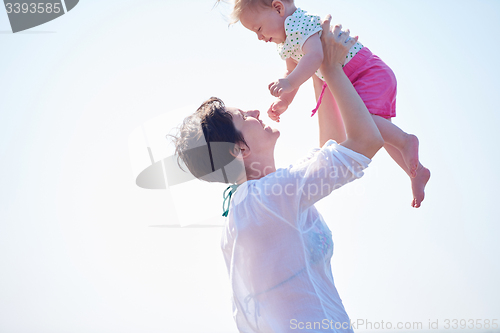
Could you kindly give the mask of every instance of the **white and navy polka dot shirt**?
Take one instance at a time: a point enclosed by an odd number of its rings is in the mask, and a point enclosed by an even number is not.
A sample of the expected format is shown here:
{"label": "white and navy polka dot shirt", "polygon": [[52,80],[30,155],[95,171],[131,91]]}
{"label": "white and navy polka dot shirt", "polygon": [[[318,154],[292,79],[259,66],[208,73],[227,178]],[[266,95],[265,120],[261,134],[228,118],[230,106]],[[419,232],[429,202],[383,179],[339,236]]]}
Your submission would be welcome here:
{"label": "white and navy polka dot shirt", "polygon": [[[298,62],[303,56],[302,47],[307,39],[314,34],[319,32],[320,36],[322,31],[321,24],[321,19],[319,16],[308,14],[304,10],[298,9],[285,20],[286,41],[277,46],[278,51],[282,59],[292,58]],[[350,49],[345,61],[344,66],[350,61],[363,46],[363,45],[358,42]],[[319,70],[315,73],[319,78],[324,79]]]}

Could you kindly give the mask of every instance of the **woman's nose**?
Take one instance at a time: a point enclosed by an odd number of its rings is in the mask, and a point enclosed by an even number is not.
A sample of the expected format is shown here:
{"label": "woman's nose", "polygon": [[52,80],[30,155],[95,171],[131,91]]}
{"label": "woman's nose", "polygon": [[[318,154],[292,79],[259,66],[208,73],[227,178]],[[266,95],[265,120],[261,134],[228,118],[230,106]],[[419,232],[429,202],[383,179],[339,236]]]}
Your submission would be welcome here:
{"label": "woman's nose", "polygon": [[251,116],[257,118],[258,120],[260,113],[260,111],[256,110],[251,110],[253,111],[248,111],[248,112]]}

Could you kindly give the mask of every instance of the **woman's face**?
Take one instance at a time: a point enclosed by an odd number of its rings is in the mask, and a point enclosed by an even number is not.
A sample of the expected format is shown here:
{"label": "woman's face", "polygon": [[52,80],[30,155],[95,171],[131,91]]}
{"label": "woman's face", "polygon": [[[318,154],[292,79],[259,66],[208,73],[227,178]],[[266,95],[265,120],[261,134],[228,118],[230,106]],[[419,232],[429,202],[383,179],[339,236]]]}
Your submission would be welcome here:
{"label": "woman's face", "polygon": [[258,153],[273,152],[276,141],[280,134],[279,130],[271,128],[270,126],[266,126],[259,118],[260,112],[257,110],[244,111],[237,108],[230,107],[226,107],[226,110],[232,114],[233,122],[237,130],[241,132],[249,148],[252,153]]}

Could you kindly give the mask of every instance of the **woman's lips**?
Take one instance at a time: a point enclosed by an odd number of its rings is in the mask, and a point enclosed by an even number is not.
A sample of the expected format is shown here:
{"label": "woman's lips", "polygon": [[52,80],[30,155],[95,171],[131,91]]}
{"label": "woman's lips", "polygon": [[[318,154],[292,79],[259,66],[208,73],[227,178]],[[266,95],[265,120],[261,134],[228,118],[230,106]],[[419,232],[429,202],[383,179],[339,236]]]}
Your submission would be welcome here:
{"label": "woman's lips", "polygon": [[260,121],[265,131],[266,130],[271,129],[271,127],[267,125],[266,125],[261,121]]}

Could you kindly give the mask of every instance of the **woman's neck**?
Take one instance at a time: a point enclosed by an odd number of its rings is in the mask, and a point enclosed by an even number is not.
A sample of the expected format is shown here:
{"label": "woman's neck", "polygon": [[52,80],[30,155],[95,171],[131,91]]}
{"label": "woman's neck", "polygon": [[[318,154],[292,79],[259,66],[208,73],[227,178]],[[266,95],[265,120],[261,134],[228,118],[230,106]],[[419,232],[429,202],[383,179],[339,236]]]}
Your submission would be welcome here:
{"label": "woman's neck", "polygon": [[245,166],[246,176],[247,180],[256,180],[266,176],[276,171],[275,163],[274,159],[274,155],[265,158],[261,158],[250,161],[245,161]]}

